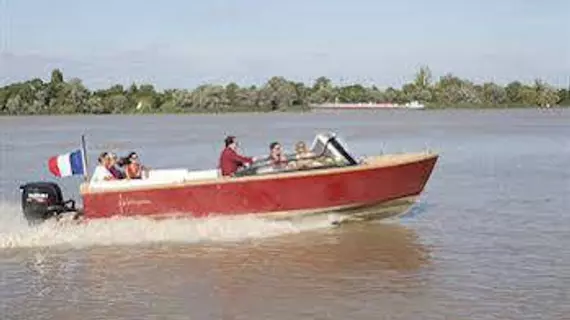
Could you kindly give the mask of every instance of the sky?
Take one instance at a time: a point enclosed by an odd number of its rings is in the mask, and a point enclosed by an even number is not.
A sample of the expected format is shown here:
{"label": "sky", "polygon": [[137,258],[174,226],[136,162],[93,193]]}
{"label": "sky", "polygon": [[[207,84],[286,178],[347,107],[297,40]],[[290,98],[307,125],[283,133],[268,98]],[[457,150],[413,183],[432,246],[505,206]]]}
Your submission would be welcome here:
{"label": "sky", "polygon": [[478,82],[493,81],[503,84],[517,79],[528,83],[538,77],[556,86],[568,87],[570,79],[570,0],[400,0],[396,1],[370,0],[290,0],[286,1],[236,0],[164,0],[160,1],[124,0],[0,0],[0,85],[35,78],[49,79],[52,68],[61,68],[66,79],[78,77],[90,88],[108,87],[113,84],[152,83],[158,88],[192,88],[207,82],[225,84],[233,81],[243,85],[260,84],[272,76],[283,76],[292,80],[310,83],[320,76],[327,76],[337,84],[359,83],[381,87],[400,86],[413,78],[420,66],[429,65],[435,78],[450,73]]}

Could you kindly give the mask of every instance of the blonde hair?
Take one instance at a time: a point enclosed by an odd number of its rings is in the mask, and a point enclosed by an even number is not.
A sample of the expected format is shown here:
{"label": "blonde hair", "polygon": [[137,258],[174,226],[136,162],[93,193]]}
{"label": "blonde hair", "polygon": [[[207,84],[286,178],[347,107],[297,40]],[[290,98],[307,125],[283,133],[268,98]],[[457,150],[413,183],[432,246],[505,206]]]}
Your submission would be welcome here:
{"label": "blonde hair", "polygon": [[300,141],[295,144],[295,150],[297,153],[306,152],[308,151],[308,149],[305,143],[306,142]]}

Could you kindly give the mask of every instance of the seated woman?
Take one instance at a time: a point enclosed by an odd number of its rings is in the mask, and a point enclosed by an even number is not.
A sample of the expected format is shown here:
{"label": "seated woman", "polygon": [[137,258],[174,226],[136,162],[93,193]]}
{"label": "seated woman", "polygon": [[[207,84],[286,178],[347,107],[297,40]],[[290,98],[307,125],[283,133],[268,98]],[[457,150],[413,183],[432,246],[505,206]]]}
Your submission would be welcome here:
{"label": "seated woman", "polygon": [[131,152],[127,157],[123,158],[123,164],[126,166],[125,171],[126,179],[142,179],[148,177],[148,169],[140,163],[139,158],[136,152]]}
{"label": "seated woman", "polygon": [[282,150],[280,143],[276,142],[272,142],[270,145],[270,152],[269,159],[271,163],[274,168],[283,168],[287,165],[287,160],[285,156],[283,155]]}
{"label": "seated woman", "polygon": [[296,155],[298,159],[303,159],[315,157],[315,154],[309,150],[304,141],[300,141],[296,143],[295,148]]}
{"label": "seated woman", "polygon": [[300,141],[295,144],[296,161],[294,164],[294,168],[307,168],[322,165],[316,161],[315,157],[316,157],[314,153],[309,150],[307,146],[304,141]]}
{"label": "seated woman", "polygon": [[112,159],[108,152],[102,152],[98,158],[98,164],[91,178],[91,182],[97,182],[115,180],[117,179],[113,175],[110,170],[112,165]]}
{"label": "seated woman", "polygon": [[125,178],[125,174],[119,168],[121,165],[117,156],[115,153],[110,152],[108,154],[110,158],[110,165],[109,170],[115,179],[121,179]]}

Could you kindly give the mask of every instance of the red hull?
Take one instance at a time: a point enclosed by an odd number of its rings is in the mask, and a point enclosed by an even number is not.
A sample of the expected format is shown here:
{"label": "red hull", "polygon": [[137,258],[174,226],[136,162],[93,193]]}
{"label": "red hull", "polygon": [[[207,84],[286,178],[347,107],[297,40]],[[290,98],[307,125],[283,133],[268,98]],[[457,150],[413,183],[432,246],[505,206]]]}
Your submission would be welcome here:
{"label": "red hull", "polygon": [[387,201],[420,195],[430,175],[437,160],[437,155],[429,154],[420,154],[387,160],[383,157],[373,158],[369,164],[353,167],[240,178],[225,178],[203,181],[193,181],[165,186],[143,187],[136,189],[104,191],[89,190],[88,186],[82,188],[85,218],[104,218],[116,215],[123,216],[157,216],[177,215],[199,217],[214,215],[266,214],[283,213],[291,215],[310,212],[320,212],[338,209],[360,207],[372,207]]}

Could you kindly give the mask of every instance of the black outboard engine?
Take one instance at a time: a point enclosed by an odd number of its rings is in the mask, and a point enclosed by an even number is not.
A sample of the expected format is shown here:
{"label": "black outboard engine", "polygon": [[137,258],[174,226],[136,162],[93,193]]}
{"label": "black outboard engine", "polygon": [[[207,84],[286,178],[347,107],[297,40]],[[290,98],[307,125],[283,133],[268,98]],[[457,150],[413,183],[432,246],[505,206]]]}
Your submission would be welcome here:
{"label": "black outboard engine", "polygon": [[76,211],[75,206],[75,201],[71,200],[63,201],[63,196],[60,188],[56,183],[50,182],[32,182],[19,186],[22,194],[21,202],[23,213],[29,224],[37,224],[53,217],[57,217],[63,213],[67,212]]}

